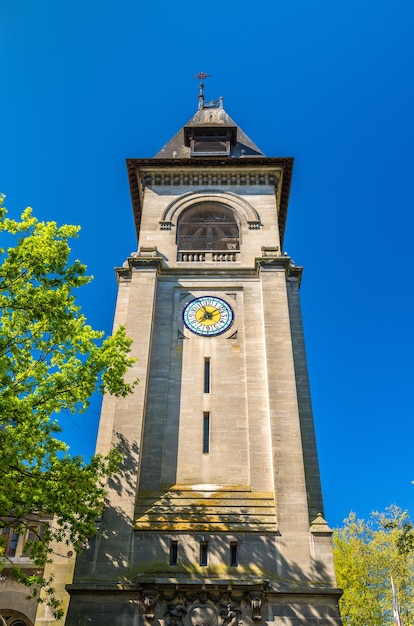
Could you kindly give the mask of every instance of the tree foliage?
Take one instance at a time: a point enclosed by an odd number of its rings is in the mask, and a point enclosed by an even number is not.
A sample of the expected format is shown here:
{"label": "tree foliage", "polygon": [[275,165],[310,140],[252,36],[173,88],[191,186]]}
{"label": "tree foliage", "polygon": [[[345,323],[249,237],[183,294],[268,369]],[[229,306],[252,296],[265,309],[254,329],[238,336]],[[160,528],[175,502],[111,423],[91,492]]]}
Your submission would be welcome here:
{"label": "tree foliage", "polygon": [[[30,208],[26,209],[19,220],[9,218],[0,197],[0,228],[3,247],[0,251],[0,465],[1,479],[0,502],[0,537],[5,526],[22,535],[38,513],[53,516],[55,521],[47,526],[43,535],[27,547],[36,565],[43,566],[50,557],[51,541],[65,541],[79,551],[88,536],[95,532],[95,522],[104,502],[106,476],[114,470],[117,459],[116,450],[106,457],[94,456],[88,464],[82,458],[69,456],[67,447],[58,436],[60,430],[57,418],[60,412],[82,413],[87,409],[90,397],[96,391],[124,397],[131,392],[137,381],[128,381],[128,371],[134,361],[129,355],[131,343],[122,326],[110,337],[106,338],[87,323],[75,301],[76,290],[92,281],[81,261],[71,260],[69,240],[77,236],[79,228],[71,225],[57,226],[56,222],[43,222],[36,219]],[[36,590],[40,583],[53,598],[49,581],[25,576],[24,572],[15,567],[14,572],[17,579]]]}
{"label": "tree foliage", "polygon": [[413,525],[407,512],[395,506],[391,506],[383,513],[373,512],[368,520],[358,519],[353,512],[344,522],[344,526],[333,533],[335,566],[338,584],[344,591],[340,604],[344,626],[373,626],[393,624],[393,606],[391,584],[392,576],[397,591],[401,621],[404,626],[414,626],[414,534]]}

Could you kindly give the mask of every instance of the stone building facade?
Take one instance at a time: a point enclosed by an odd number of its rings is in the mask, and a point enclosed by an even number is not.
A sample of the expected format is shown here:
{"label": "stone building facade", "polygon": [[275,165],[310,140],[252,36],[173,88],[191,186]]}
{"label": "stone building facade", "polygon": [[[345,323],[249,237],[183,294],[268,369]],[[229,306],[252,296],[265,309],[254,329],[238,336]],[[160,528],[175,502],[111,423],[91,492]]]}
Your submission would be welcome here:
{"label": "stone building facade", "polygon": [[332,626],[341,624],[331,548],[331,532],[324,518],[299,299],[301,272],[282,251],[293,158],[267,158],[224,111],[222,100],[205,104],[201,89],[197,113],[153,159],[128,159],[127,164],[140,249],[116,270],[119,288],[114,325],[125,324],[138,360],[131,375],[141,380],[133,394],[125,399],[104,398],[96,451],[103,453],[117,445],[124,454],[119,474],[109,482],[110,497],[97,538],[77,561],[73,583],[68,588],[71,598],[66,625],[252,626],[256,624]]}
{"label": "stone building facade", "polygon": [[[26,520],[27,528],[25,534],[17,534],[10,523],[10,518],[2,518],[4,525],[1,531],[4,545],[4,566],[0,573],[0,626],[53,626],[59,626],[64,624],[64,618],[57,621],[54,617],[52,610],[46,603],[39,603],[36,597],[30,597],[33,590],[26,588],[23,584],[16,581],[12,574],[13,565],[19,568],[28,576],[35,574],[40,575],[47,579],[52,575],[56,598],[60,603],[65,612],[69,602],[69,596],[65,588],[67,584],[72,582],[75,559],[74,551],[64,543],[54,543],[51,547],[53,559],[42,568],[36,567],[31,559],[26,548],[26,541],[36,541],[43,533],[44,526],[54,522],[51,515],[33,515]],[[43,591],[39,594],[45,599],[45,595]]]}

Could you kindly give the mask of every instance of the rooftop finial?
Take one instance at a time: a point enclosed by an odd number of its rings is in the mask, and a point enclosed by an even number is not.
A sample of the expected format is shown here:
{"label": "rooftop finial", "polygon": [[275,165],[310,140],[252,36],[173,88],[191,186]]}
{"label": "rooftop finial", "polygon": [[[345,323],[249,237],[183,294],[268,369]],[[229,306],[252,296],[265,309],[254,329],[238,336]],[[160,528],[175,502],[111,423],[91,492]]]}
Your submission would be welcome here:
{"label": "rooftop finial", "polygon": [[201,72],[194,76],[194,78],[196,78],[200,80],[199,90],[198,103],[198,109],[202,109],[203,108],[204,100],[204,83],[203,81],[211,75],[206,73],[202,71]]}

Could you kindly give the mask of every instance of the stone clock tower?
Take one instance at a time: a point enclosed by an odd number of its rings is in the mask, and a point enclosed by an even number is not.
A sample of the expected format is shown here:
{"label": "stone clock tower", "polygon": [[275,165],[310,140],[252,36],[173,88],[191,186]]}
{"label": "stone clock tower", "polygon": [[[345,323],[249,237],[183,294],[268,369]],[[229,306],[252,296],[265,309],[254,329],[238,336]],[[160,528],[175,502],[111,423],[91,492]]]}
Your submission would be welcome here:
{"label": "stone clock tower", "polygon": [[120,284],[114,325],[124,324],[133,341],[133,353],[138,358],[133,375],[141,380],[133,395],[125,399],[104,397],[97,448],[101,454],[118,445],[124,454],[119,474],[109,482],[109,503],[103,514],[98,535],[78,560],[73,584],[68,587],[71,598],[67,626],[166,626],[341,625],[329,530],[324,518],[299,301],[300,271],[282,251],[293,158],[266,158],[223,109],[222,100],[205,103],[201,83],[198,111],[153,159],[127,159],[127,163],[139,248],[116,272]]}

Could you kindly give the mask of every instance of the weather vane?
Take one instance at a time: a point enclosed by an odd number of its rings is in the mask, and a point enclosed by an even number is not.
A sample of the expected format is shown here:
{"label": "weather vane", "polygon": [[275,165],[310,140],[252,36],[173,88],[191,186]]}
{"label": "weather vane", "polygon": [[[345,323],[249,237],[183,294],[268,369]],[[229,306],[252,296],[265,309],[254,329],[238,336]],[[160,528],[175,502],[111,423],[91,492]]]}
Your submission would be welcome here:
{"label": "weather vane", "polygon": [[204,83],[203,81],[207,78],[211,76],[211,75],[202,71],[193,77],[199,80],[200,80],[199,89],[199,94],[198,98],[199,102],[198,108],[201,109],[203,108],[204,98]]}

